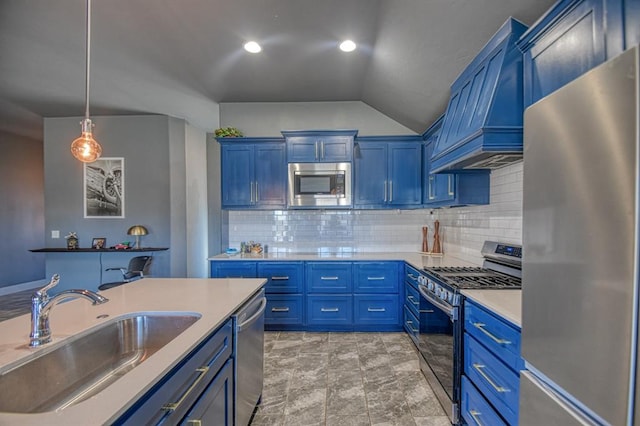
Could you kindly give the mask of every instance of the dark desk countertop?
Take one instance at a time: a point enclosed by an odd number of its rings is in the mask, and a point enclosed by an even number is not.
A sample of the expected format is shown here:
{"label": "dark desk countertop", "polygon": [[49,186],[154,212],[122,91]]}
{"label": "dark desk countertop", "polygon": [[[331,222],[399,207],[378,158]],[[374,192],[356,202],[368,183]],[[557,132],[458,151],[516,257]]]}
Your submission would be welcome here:
{"label": "dark desk countertop", "polygon": [[62,252],[75,253],[82,252],[84,253],[89,252],[93,253],[94,252],[100,253],[101,252],[145,252],[160,251],[164,251],[170,249],[167,247],[142,247],[144,248],[124,249],[115,249],[107,248],[103,249],[85,248],[72,249],[72,250],[65,248],[47,248],[33,249],[29,250],[30,252],[41,253],[47,253]]}

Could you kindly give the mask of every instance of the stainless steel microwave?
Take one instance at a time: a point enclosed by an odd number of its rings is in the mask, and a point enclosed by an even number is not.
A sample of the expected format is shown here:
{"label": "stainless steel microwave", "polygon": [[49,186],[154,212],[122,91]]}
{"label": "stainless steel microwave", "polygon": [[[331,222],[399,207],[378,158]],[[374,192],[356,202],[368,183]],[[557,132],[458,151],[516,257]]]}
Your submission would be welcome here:
{"label": "stainless steel microwave", "polygon": [[347,162],[340,163],[288,163],[288,207],[293,208],[339,208],[352,206],[352,164]]}

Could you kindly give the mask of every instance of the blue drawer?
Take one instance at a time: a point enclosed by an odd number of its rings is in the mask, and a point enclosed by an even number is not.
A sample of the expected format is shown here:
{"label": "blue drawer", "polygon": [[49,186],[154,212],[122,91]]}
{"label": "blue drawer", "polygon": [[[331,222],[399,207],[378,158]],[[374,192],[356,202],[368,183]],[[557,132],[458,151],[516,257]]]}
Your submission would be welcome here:
{"label": "blue drawer", "polygon": [[354,287],[354,292],[359,293],[398,293],[399,284],[399,270],[398,263],[394,262],[357,262],[353,264]]}
{"label": "blue drawer", "polygon": [[517,425],[519,397],[519,375],[511,369],[470,335],[465,332],[464,337],[464,373],[480,391],[504,419],[510,424]]}
{"label": "blue drawer", "polygon": [[521,335],[520,330],[479,306],[468,299],[465,299],[465,307],[464,311],[465,321],[464,327],[465,331],[473,336],[505,363],[517,372],[524,368],[524,363],[521,357]]}
{"label": "blue drawer", "polygon": [[403,325],[405,330],[411,338],[416,346],[417,348],[419,345],[419,333],[420,325],[418,320],[416,316],[405,306],[403,312],[404,321]]}
{"label": "blue drawer", "polygon": [[291,295],[279,295],[267,294],[267,305],[265,313],[265,324],[273,325],[274,324],[289,324],[302,325],[303,321],[303,297],[300,295],[295,296]]}
{"label": "blue drawer", "polygon": [[292,263],[288,262],[271,262],[267,263],[259,262],[257,266],[257,277],[262,278],[266,278],[268,281],[265,287],[266,293],[303,293],[303,264],[299,262]]}
{"label": "blue drawer", "polygon": [[211,278],[256,278],[256,262],[232,261],[211,261]]}
{"label": "blue drawer", "polygon": [[412,285],[408,284],[404,286],[404,304],[408,307],[415,317],[420,317],[420,295],[417,289]]}
{"label": "blue drawer", "polygon": [[418,278],[421,274],[418,270],[408,265],[405,265],[405,281],[409,283],[409,284],[413,284],[417,289],[418,286]]}
{"label": "blue drawer", "polygon": [[308,293],[352,293],[352,262],[307,262],[306,269],[306,284]]}
{"label": "blue drawer", "polygon": [[307,324],[311,326],[314,325],[329,325],[352,326],[352,296],[342,295],[333,295],[329,296],[307,296]]}
{"label": "blue drawer", "polygon": [[354,295],[354,323],[364,325],[368,324],[385,325],[395,325],[400,323],[400,316],[399,303],[397,295],[386,296],[382,295]]}
{"label": "blue drawer", "polygon": [[462,376],[461,415],[468,425],[482,425],[505,426],[507,425],[470,381],[468,380],[466,376]]}

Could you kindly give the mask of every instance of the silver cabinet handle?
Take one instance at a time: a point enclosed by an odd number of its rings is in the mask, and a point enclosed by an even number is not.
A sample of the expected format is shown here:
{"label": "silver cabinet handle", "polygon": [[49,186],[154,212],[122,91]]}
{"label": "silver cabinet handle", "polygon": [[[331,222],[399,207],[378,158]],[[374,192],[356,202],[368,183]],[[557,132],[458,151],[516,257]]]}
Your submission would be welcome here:
{"label": "silver cabinet handle", "polygon": [[192,419],[187,421],[187,424],[193,426],[202,426],[202,420],[200,419]]}
{"label": "silver cabinet handle", "polygon": [[321,276],[320,279],[323,280],[329,280],[333,281],[338,280],[338,277],[336,276],[330,276],[324,277],[326,276]]}
{"label": "silver cabinet handle", "polygon": [[407,276],[413,280],[416,280],[417,278],[416,276],[410,273],[408,273]]}
{"label": "silver cabinet handle", "polygon": [[433,189],[434,189],[434,185],[433,183],[435,178],[433,177],[435,176],[430,175],[428,181],[428,196],[429,200],[431,200],[435,198],[435,195]]}
{"label": "silver cabinet handle", "polygon": [[479,416],[482,414],[478,411],[474,410],[470,410],[469,413],[472,417],[477,426],[483,426],[483,423],[479,420]]}
{"label": "silver cabinet handle", "polygon": [[250,202],[253,203],[254,203],[254,182],[251,182],[250,185]]}
{"label": "silver cabinet handle", "polygon": [[339,310],[339,308],[321,308],[321,312],[338,312]]}
{"label": "silver cabinet handle", "polygon": [[324,141],[319,142],[321,143],[321,159],[324,159],[325,157],[325,150]]}
{"label": "silver cabinet handle", "polygon": [[286,307],[282,308],[274,307],[271,310],[271,312],[289,312],[290,310],[290,308]]}
{"label": "silver cabinet handle", "polygon": [[415,305],[419,305],[419,301],[418,303],[413,296],[409,295],[408,297],[407,295],[407,298],[411,303]]}
{"label": "silver cabinet handle", "polygon": [[419,310],[420,313],[434,313],[435,311],[431,309],[426,309],[428,310]]}
{"label": "silver cabinet handle", "polygon": [[272,281],[281,280],[289,280],[289,276],[272,276],[271,279]]}
{"label": "silver cabinet handle", "polygon": [[387,200],[387,182],[385,179],[384,184],[383,190],[384,194],[384,200],[383,200],[386,204]]}
{"label": "silver cabinet handle", "polygon": [[418,329],[414,329],[412,326],[413,322],[414,321],[408,320],[407,319],[406,324],[411,331],[415,333],[418,333],[419,331]]}
{"label": "silver cabinet handle", "polygon": [[171,411],[176,411],[179,407],[205,376],[209,369],[208,365],[198,368],[194,371],[201,373],[199,375],[191,385],[184,393],[178,401],[174,403],[170,403],[166,404],[161,407],[162,410]]}
{"label": "silver cabinet handle", "polygon": [[319,159],[318,150],[318,141],[316,141],[315,144],[315,159],[317,160]]}
{"label": "silver cabinet handle", "polygon": [[386,312],[386,308],[374,308],[368,307],[368,312]]}
{"label": "silver cabinet handle", "polygon": [[367,277],[367,280],[372,281],[378,281],[383,280],[386,278],[383,276],[381,277]]}
{"label": "silver cabinet handle", "polygon": [[455,175],[451,174],[449,175],[448,176],[448,192],[449,196],[454,196],[455,194],[455,192],[453,186],[453,182],[454,176]]}
{"label": "silver cabinet handle", "polygon": [[259,200],[259,196],[258,183],[256,180],[255,185],[255,198],[256,204]]}
{"label": "silver cabinet handle", "polygon": [[511,341],[497,337],[483,328],[487,325],[486,324],[478,322],[473,323],[473,325],[482,332],[489,337],[498,344],[501,345],[510,345]]}
{"label": "silver cabinet handle", "polygon": [[389,183],[389,202],[392,202],[393,200],[393,181],[390,180]]}
{"label": "silver cabinet handle", "polygon": [[475,363],[473,363],[473,367],[496,391],[502,393],[509,392],[511,391],[507,388],[503,387],[496,384],[493,379],[490,378],[482,369],[486,368],[486,366],[481,364]]}

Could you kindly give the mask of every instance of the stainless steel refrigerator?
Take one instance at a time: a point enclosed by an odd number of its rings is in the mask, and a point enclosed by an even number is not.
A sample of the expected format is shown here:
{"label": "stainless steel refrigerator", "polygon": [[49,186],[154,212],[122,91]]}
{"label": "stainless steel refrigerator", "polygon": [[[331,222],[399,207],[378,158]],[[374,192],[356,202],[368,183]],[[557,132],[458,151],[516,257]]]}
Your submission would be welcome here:
{"label": "stainless steel refrigerator", "polygon": [[636,339],[638,320],[638,277],[639,165],[638,46],[589,72],[528,108],[525,113],[524,146],[522,354],[530,371],[521,374],[520,401],[520,424],[525,426],[590,424],[637,425],[640,421],[634,419],[634,408],[639,406],[634,396],[636,381]]}

